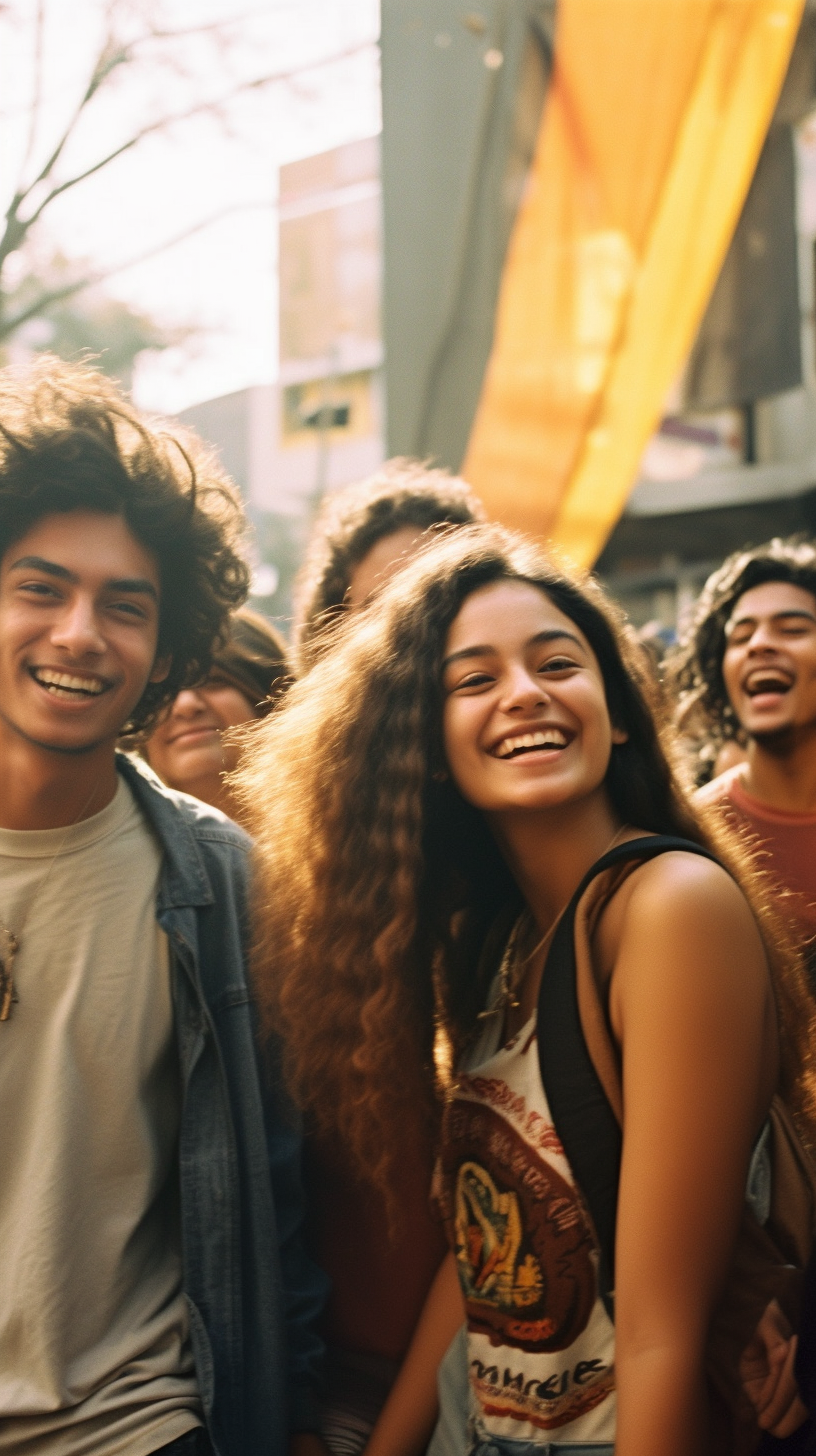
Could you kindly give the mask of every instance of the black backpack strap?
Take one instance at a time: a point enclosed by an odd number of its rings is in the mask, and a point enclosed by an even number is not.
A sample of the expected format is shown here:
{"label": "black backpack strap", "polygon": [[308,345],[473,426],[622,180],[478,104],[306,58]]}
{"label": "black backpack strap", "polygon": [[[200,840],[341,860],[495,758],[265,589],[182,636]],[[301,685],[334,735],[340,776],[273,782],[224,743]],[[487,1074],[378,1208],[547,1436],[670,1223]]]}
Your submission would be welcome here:
{"label": "black backpack strap", "polygon": [[577,992],[574,929],[577,906],[591,881],[599,874],[629,860],[647,861],[665,852],[680,850],[718,861],[699,844],[677,837],[654,835],[631,840],[608,851],[586,873],[560,919],[544,966],[538,999],[537,1040],[541,1078],[553,1122],[577,1184],[587,1204],[598,1239],[600,1254],[599,1291],[610,1318],[614,1318],[614,1253],[622,1136],[620,1127],[592,1061],[581,1024]]}

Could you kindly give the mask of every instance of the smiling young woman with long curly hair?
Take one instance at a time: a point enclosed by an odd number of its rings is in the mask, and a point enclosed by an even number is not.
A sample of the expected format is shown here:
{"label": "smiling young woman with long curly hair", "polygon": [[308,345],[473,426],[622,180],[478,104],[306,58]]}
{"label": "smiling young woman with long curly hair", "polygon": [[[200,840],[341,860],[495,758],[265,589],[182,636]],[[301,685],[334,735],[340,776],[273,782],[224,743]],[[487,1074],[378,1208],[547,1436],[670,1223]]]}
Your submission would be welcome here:
{"label": "smiling young woman with long curly hair", "polygon": [[[559,571],[531,545],[491,527],[473,527],[428,548],[393,581],[266,723],[241,787],[258,845],[257,993],[263,1024],[284,1039],[291,1088],[325,1134],[336,1134],[359,1169],[388,1195],[400,1162],[402,1115],[407,1100],[433,1123],[437,1108],[434,1042],[441,1020],[459,1067],[443,1129],[442,1193],[466,1304],[472,1379],[472,1451],[529,1451],[556,1438],[627,1456],[696,1456],[707,1448],[704,1345],[739,1225],[748,1158],[775,1086],[780,1085],[807,1125],[815,1108],[809,1008],[798,961],[787,953],[756,878],[717,825],[694,810],[676,776],[641,652],[598,587]],[[552,1230],[577,1227],[584,1251],[595,1243],[556,1137],[532,1056],[538,988],[550,935],[577,885],[610,845],[653,834],[674,835],[714,853],[727,870],[682,850],[636,864],[607,898],[593,936],[626,1091],[617,1241],[615,1330],[598,1296],[593,1257],[575,1252],[590,1294],[553,1345],[564,1273]],[[423,1451],[433,1410],[432,1372],[451,1327],[430,1311],[367,1452]],[[540,1308],[536,1337],[504,1308],[494,1265],[517,1245],[518,1266],[504,1270],[525,1309]],[[517,1370],[518,1399],[492,1389],[492,1366]],[[558,1186],[562,1214],[550,1213],[524,1190]],[[504,927],[497,955],[480,955],[498,926]],[[511,926],[501,977],[490,986]],[[469,1116],[470,1144],[458,1147]]]}

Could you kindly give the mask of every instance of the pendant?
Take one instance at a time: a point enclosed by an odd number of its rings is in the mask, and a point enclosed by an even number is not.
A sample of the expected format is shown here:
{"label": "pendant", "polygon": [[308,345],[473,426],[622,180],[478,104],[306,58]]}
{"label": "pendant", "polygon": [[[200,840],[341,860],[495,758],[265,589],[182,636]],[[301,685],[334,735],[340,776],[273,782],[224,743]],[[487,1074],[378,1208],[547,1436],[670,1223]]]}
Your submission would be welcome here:
{"label": "pendant", "polygon": [[13,974],[14,959],[20,945],[13,933],[0,923],[0,1022],[7,1021],[10,1017],[12,1005],[18,998],[14,987]]}

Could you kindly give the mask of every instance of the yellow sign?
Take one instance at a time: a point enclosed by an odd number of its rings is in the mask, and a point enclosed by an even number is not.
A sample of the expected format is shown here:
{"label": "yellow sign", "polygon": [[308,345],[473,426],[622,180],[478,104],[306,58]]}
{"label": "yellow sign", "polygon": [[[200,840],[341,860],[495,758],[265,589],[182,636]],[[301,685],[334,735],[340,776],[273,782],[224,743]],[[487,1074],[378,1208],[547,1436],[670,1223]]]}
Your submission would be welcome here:
{"label": "yellow sign", "polygon": [[283,448],[313,447],[324,436],[333,444],[339,440],[367,437],[376,432],[372,394],[374,383],[372,370],[366,370],[290,385],[284,388],[282,394],[281,444]]}

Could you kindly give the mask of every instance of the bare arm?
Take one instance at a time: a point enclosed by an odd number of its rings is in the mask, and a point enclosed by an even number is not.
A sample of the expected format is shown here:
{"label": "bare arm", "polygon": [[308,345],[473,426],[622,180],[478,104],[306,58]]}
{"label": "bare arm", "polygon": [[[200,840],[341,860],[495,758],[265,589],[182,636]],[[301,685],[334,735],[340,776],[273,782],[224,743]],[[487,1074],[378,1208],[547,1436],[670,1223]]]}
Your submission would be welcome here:
{"label": "bare arm", "polygon": [[464,1320],[464,1309],[454,1255],[450,1252],[441,1265],[429,1292],[402,1367],[365,1450],[365,1456],[420,1456],[429,1441],[438,1414],[437,1381],[438,1367],[451,1341]]}
{"label": "bare arm", "polygon": [[723,1286],[738,1230],[751,1143],[766,1109],[776,1072],[775,1032],[767,966],[755,922],[739,890],[719,867],[682,855],[667,855],[638,872],[622,917],[611,989],[610,1012],[623,1057],[624,1129],[616,1253],[616,1352],[618,1407],[616,1454],[625,1456],[704,1456],[707,1428],[704,1357],[709,1322]]}

